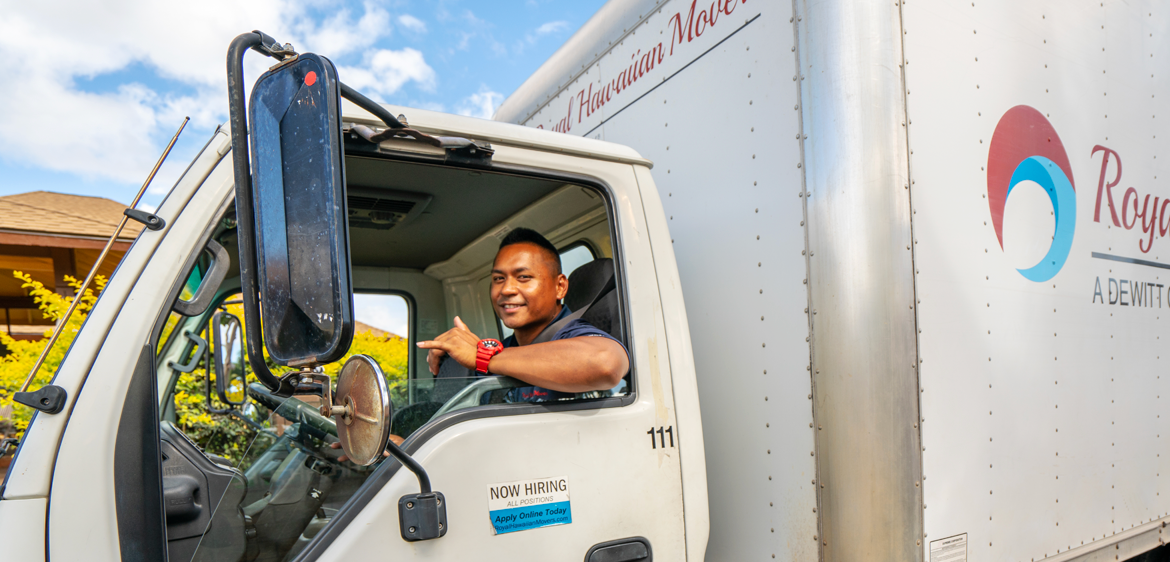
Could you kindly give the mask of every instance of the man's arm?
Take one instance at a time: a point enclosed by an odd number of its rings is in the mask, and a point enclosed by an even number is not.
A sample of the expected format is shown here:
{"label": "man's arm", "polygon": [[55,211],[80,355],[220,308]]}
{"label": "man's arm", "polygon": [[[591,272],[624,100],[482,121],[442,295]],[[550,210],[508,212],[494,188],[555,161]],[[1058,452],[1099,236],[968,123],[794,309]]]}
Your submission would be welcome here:
{"label": "man's arm", "polygon": [[507,348],[492,358],[489,364],[490,371],[495,374],[510,376],[540,387],[558,391],[574,393],[596,390],[607,390],[617,386],[629,369],[628,357],[620,344],[608,338],[583,336],[524,346]]}
{"label": "man's arm", "polygon": [[[489,369],[493,374],[510,376],[542,388],[572,393],[610,389],[617,385],[629,370],[628,356],[620,344],[610,338],[585,336],[505,349],[490,360]],[[444,355],[449,355],[467,369],[475,369],[477,345],[481,338],[472,333],[460,319],[455,317],[456,327],[430,341],[418,342],[418,347],[431,350],[428,359],[433,373],[437,373],[438,363]]]}

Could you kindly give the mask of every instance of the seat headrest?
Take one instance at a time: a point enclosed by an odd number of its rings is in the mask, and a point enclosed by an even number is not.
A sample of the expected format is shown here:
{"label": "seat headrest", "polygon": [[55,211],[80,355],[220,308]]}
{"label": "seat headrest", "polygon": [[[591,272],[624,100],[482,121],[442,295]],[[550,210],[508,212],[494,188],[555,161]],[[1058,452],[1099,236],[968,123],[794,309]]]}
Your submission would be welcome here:
{"label": "seat headrest", "polygon": [[608,258],[600,258],[579,267],[570,274],[568,290],[563,303],[571,310],[576,311],[591,304],[599,294],[614,287],[614,269],[613,260]]}

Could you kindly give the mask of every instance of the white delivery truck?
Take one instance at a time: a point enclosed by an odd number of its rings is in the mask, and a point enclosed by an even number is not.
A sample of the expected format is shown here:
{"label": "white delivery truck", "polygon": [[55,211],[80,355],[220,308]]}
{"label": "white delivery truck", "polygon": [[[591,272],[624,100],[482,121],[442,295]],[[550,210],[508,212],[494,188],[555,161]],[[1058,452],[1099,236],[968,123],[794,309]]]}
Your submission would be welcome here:
{"label": "white delivery truck", "polygon": [[[376,105],[342,84],[329,62],[254,33],[239,36],[228,53],[232,124],[214,135],[154,214],[130,212],[148,226],[131,247],[48,384],[15,397],[38,410],[19,445],[0,496],[0,531],[7,560],[585,560],[840,561],[1125,560],[1160,546],[1168,511],[1161,490],[1160,357],[1164,292],[1165,196],[1157,190],[1157,98],[1167,19],[1153,4],[800,2],[672,1],[609,3],[498,111],[500,123]],[[351,349],[355,293],[395,293],[410,300],[411,342],[436,337],[459,315],[478,336],[504,336],[488,296],[489,272],[501,239],[518,226],[538,230],[564,253],[589,254],[571,274],[566,304],[628,346],[632,369],[618,387],[538,404],[509,400],[520,381],[445,370],[433,377],[417,350],[401,374]],[[176,411],[196,407],[240,447],[211,450],[186,435]],[[244,103],[241,59],[249,48],[277,59]],[[200,367],[215,374],[196,398],[182,381]]]}
{"label": "white delivery truck", "polygon": [[633,0],[609,2],[503,104],[494,119],[627,145],[655,163],[651,173],[663,204],[685,299],[702,414],[710,524],[706,560],[946,561],[1123,560],[1162,544],[1170,503],[1170,420],[1160,420],[1170,382],[1163,380],[1170,311],[1169,189],[1167,111],[1170,14],[1161,2],[942,0],[899,1]]}

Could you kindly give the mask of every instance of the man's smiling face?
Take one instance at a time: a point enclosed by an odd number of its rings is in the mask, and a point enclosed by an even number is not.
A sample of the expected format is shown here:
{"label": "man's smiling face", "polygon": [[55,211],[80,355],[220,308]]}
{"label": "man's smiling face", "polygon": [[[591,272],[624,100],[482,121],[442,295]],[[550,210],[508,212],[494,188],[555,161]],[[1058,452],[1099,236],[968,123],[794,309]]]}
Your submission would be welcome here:
{"label": "man's smiling face", "polygon": [[491,298],[496,312],[506,326],[518,332],[541,328],[552,320],[559,311],[557,302],[565,296],[568,286],[567,277],[557,273],[555,263],[547,251],[532,243],[518,243],[503,247],[497,254],[492,271]]}

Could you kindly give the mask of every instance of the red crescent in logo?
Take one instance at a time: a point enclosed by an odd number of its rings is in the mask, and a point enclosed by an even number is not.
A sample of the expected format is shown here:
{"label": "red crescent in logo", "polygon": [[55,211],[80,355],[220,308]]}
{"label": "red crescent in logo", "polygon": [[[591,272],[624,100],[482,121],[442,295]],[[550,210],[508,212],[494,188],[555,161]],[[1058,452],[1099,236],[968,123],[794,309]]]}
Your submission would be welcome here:
{"label": "red crescent in logo", "polygon": [[1042,156],[1052,161],[1063,171],[1075,191],[1075,185],[1068,158],[1062,143],[1055,130],[1043,114],[1030,106],[1018,105],[1008,110],[999,120],[990,142],[987,171],[988,202],[995,232],[1003,250],[1003,214],[1012,174],[1023,160],[1032,156]]}

